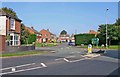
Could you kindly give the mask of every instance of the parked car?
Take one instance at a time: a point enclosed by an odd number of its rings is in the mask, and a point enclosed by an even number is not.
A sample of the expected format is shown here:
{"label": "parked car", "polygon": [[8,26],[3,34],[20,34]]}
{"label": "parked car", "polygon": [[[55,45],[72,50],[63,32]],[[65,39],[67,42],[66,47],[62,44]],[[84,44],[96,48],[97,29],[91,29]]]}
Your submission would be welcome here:
{"label": "parked car", "polygon": [[68,45],[73,46],[76,44],[73,42],[68,42]]}

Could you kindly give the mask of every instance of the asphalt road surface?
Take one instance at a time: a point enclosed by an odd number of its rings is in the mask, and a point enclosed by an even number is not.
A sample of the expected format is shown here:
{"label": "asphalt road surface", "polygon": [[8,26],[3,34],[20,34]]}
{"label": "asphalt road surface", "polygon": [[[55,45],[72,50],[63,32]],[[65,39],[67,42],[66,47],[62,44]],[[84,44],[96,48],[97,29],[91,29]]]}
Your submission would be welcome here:
{"label": "asphalt road surface", "polygon": [[40,47],[35,49],[38,50],[50,50],[50,52],[52,51],[53,53],[41,55],[31,56],[22,57],[14,58],[6,58],[2,59],[2,68],[0,70],[2,70],[2,75],[118,75],[119,61],[118,50],[107,50],[105,54],[104,55],[96,54],[95,54],[91,56],[85,56],[87,50],[85,49],[80,49],[79,47],[69,46],[65,43],[55,47]]}

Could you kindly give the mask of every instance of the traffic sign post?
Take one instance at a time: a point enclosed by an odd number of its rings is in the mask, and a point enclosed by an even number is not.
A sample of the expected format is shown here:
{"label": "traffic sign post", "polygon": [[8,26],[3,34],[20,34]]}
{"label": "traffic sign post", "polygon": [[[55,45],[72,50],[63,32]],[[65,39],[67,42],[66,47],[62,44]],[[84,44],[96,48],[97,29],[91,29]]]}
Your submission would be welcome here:
{"label": "traffic sign post", "polygon": [[99,38],[92,38],[92,44],[95,45],[96,44],[97,48],[99,43]]}

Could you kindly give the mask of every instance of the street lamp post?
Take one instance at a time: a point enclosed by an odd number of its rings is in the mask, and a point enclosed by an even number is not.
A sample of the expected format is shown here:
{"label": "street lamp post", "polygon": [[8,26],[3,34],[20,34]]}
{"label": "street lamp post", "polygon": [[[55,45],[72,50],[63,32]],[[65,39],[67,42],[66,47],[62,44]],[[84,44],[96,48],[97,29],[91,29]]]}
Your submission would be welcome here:
{"label": "street lamp post", "polygon": [[107,7],[106,12],[106,49],[108,46],[108,42],[107,37],[108,33],[107,28],[107,18],[108,20],[107,16],[107,12],[109,9]]}

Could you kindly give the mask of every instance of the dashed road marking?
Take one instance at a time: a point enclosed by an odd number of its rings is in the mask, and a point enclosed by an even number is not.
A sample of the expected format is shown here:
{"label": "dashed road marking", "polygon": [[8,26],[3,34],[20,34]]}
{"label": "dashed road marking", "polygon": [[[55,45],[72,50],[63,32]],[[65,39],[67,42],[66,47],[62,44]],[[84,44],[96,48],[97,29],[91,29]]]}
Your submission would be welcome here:
{"label": "dashed road marking", "polygon": [[65,58],[63,59],[67,62],[69,62],[69,60]]}
{"label": "dashed road marking", "polygon": [[48,67],[43,63],[40,64],[44,67]]}
{"label": "dashed road marking", "polygon": [[33,68],[27,69],[15,71],[10,72],[0,73],[0,75],[2,75],[14,73],[26,71],[37,69],[44,68],[42,67],[37,67]]}
{"label": "dashed road marking", "polygon": [[55,53],[57,51],[52,51],[50,52]]}
{"label": "dashed road marking", "polygon": [[0,70],[4,70],[11,69],[14,67],[21,67],[25,66],[34,65],[36,63],[29,63],[31,64],[27,64],[16,66],[9,67],[1,69]]}
{"label": "dashed road marking", "polygon": [[1,70],[6,70],[11,69],[11,71],[9,72],[0,73],[0,75],[2,75],[14,73],[26,71],[37,69],[47,67],[45,64],[46,63],[39,63],[41,64],[40,68],[39,66],[27,69],[17,70],[16,69],[16,68],[21,67],[32,65],[36,64],[37,63],[32,63],[30,64],[26,64],[17,66],[11,67],[0,69]]}

